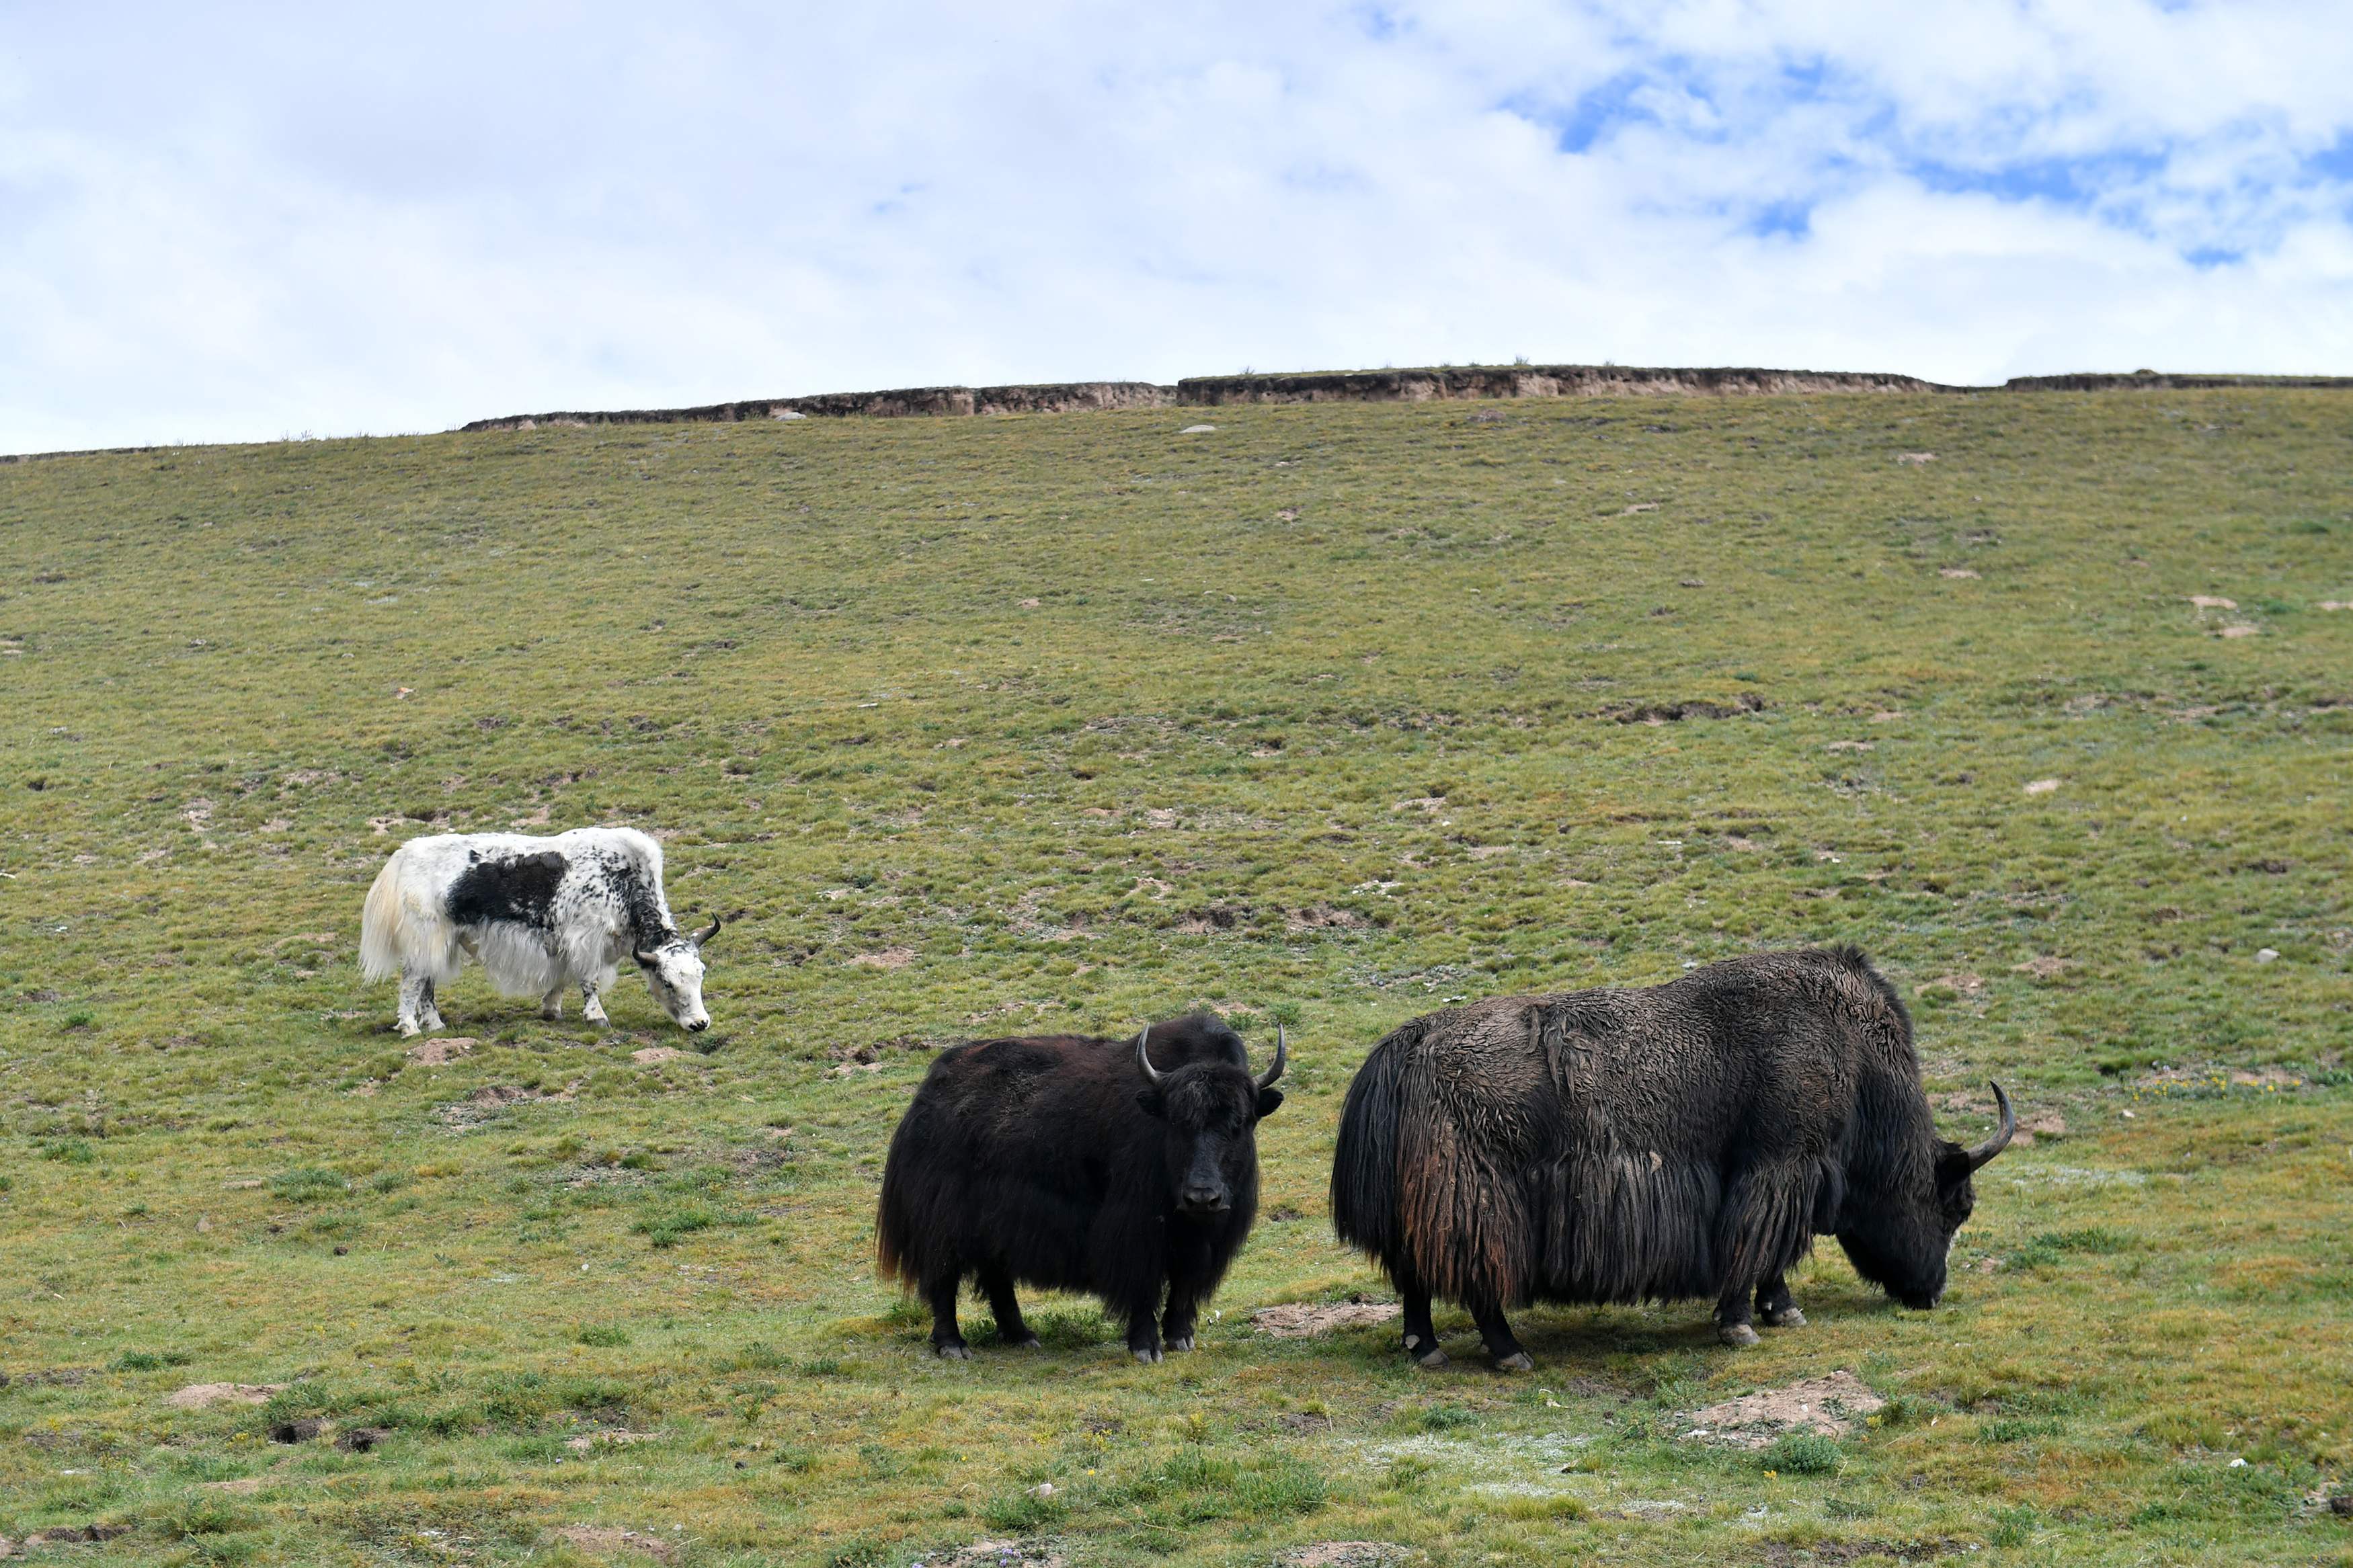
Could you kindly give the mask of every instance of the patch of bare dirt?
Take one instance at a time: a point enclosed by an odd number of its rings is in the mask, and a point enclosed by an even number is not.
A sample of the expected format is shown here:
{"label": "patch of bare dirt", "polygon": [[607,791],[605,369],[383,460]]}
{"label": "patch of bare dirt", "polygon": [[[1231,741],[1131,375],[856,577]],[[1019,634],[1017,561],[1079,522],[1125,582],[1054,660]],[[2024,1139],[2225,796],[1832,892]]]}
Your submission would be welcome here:
{"label": "patch of bare dirt", "polygon": [[876,952],[855,955],[845,961],[846,966],[866,966],[884,970],[897,970],[908,966],[917,956],[915,950],[903,946],[893,946]]}
{"label": "patch of bare dirt", "polygon": [[233,1495],[251,1495],[257,1493],[264,1483],[264,1478],[253,1477],[199,1484],[200,1489]]}
{"label": "patch of bare dirt", "polygon": [[674,1549],[672,1542],[659,1535],[626,1530],[617,1527],[576,1525],[559,1528],[552,1532],[558,1540],[586,1552],[608,1553],[628,1551],[644,1552],[666,1561]]}
{"label": "patch of bare dirt", "polygon": [[1620,706],[1606,709],[1595,715],[1623,724],[1644,723],[1653,725],[1683,721],[1689,719],[1719,719],[1760,711],[1767,706],[1763,699],[1754,693],[1742,693],[1727,701],[1689,700]]}
{"label": "patch of bare dirt", "polygon": [[2070,966],[2070,961],[2048,954],[2039,955],[2012,967],[2012,972],[2025,973],[2038,980],[2047,980],[2056,977]]}
{"label": "patch of bare dirt", "polygon": [[2068,1130],[2063,1116],[2057,1110],[2042,1110],[2020,1121],[2011,1139],[2011,1147],[2033,1148],[2040,1139],[2060,1140],[2065,1138]]}
{"label": "patch of bare dirt", "polygon": [[1810,1542],[1802,1546],[1778,1541],[1762,1542],[1757,1546],[1761,1554],[1756,1561],[1764,1568],[1792,1568],[1807,1563],[1848,1563],[1877,1557],[1891,1557],[1905,1561],[1926,1560],[1958,1554],[1962,1550],[1960,1543],[1950,1539],[1895,1542],[1865,1539],[1847,1542]]}
{"label": "patch of bare dirt", "polygon": [[657,1438],[661,1434],[647,1432],[635,1432],[625,1429],[614,1429],[566,1438],[565,1447],[575,1452],[587,1452],[601,1447],[626,1447]]}
{"label": "patch of bare dirt", "polygon": [[936,1568],[1068,1568],[1068,1558],[1045,1541],[983,1540],[975,1542],[941,1560]]}
{"label": "patch of bare dirt", "polygon": [[1289,1549],[1278,1555],[1276,1562],[1284,1568],[1396,1568],[1416,1555],[1411,1549],[1392,1543],[1357,1541],[1316,1542]]}
{"label": "patch of bare dirt", "polygon": [[419,1041],[407,1048],[406,1055],[409,1060],[420,1065],[439,1066],[469,1054],[480,1042],[477,1038],[465,1037],[450,1037]]}
{"label": "patch of bare dirt", "polygon": [[1804,1431],[1836,1437],[1850,1434],[1858,1421],[1883,1407],[1885,1402],[1848,1370],[1839,1370],[1822,1377],[1807,1379],[1692,1412],[1683,1438],[1753,1449],[1764,1448],[1787,1432]]}
{"label": "patch of bare dirt", "polygon": [[1250,1314],[1252,1324],[1271,1337],[1292,1339],[1326,1334],[1339,1329],[1373,1326],[1398,1318],[1402,1308],[1396,1303],[1350,1302],[1326,1305],[1294,1303],[1262,1308]]}
{"label": "patch of bare dirt", "polygon": [[1326,903],[1319,903],[1310,907],[1289,911],[1286,918],[1287,928],[1293,931],[1327,929],[1363,929],[1371,922],[1354,911],[1335,908]]}
{"label": "patch of bare dirt", "polygon": [[1932,986],[1947,986],[1963,996],[1973,996],[1984,991],[1987,982],[1983,976],[1971,973],[1956,973],[1941,975],[1922,983],[1915,987],[1915,996],[1925,994]]}
{"label": "patch of bare dirt", "polygon": [[174,1408],[200,1409],[224,1399],[249,1405],[265,1404],[283,1385],[247,1385],[232,1383],[215,1383],[191,1385],[180,1389],[166,1396],[164,1404]]}
{"label": "patch of bare dirt", "polygon": [[1942,579],[1952,580],[1978,579],[1981,574],[1973,569],[1947,567],[1939,569],[1938,574]]}
{"label": "patch of bare dirt", "polygon": [[643,1065],[648,1065],[687,1058],[692,1053],[674,1047],[652,1047],[633,1051],[630,1058],[631,1061]]}

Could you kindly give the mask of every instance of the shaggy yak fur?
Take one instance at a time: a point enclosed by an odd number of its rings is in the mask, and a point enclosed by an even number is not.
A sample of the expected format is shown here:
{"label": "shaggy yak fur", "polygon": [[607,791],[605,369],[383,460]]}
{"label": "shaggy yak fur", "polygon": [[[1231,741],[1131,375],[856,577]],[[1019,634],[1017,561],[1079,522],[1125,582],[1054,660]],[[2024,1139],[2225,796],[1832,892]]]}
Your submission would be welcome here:
{"label": "shaggy yak fur", "polygon": [[1402,1293],[1404,1347],[1424,1365],[1444,1365],[1430,1317],[1433,1295],[1470,1310],[1490,1354],[1508,1368],[1530,1366],[1504,1314],[1537,1300],[1593,1304],[1712,1298],[1725,1343],[1756,1344],[1750,1302],[1769,1327],[1803,1324],[1782,1277],[1821,1233],[1835,1235],[1858,1271],[1911,1308],[1929,1308],[1944,1289],[1950,1239],[1973,1208],[1971,1173],[2005,1145],[2015,1119],[1998,1084],[2002,1130],[1974,1150],[1938,1138],[1921,1085],[1910,1017],[1894,988],[1852,947],[1750,954],[1718,963],[1657,987],[1494,999],[1413,1019],[1377,1045],[1350,1087],[1335,1151],[1330,1209],[1338,1236],[1377,1259]]}
{"label": "shaggy yak fur", "polygon": [[1126,1344],[1141,1362],[1193,1347],[1197,1314],[1244,1241],[1256,1214],[1259,1183],[1254,1127],[1282,1104],[1282,1042],[1268,1072],[1253,1079],[1241,1038],[1215,1016],[1200,1015],[1156,1025],[1129,1040],[1067,1036],[996,1039],[951,1047],[936,1058],[895,1132],[887,1159],[877,1216],[878,1265],[931,1305],[934,1350],[942,1356],[969,1357],[955,1318],[959,1284],[971,1279],[990,1301],[998,1335],[1010,1346],[1037,1345],[1014,1295],[1015,1283],[1093,1295],[1127,1320]]}

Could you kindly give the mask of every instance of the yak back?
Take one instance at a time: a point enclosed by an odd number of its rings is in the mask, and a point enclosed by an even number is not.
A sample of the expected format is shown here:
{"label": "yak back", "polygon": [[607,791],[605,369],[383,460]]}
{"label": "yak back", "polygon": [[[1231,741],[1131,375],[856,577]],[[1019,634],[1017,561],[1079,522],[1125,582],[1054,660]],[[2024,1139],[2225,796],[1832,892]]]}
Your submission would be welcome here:
{"label": "yak back", "polygon": [[[949,1271],[966,1276],[987,1266],[1041,1288],[1097,1293],[1124,1307],[1130,1293],[1157,1287],[1163,1219],[1174,1204],[1163,1150],[1168,1123],[1142,1109],[1134,1038],[1061,1035],[985,1040],[949,1047],[935,1059],[892,1140],[878,1211],[877,1250],[879,1270],[913,1289]],[[1166,1074],[1197,1064],[1230,1066],[1248,1080],[1248,1053],[1240,1037],[1213,1016],[1198,1015],[1150,1026],[1148,1050],[1155,1068]],[[1235,1195],[1232,1217],[1245,1233],[1255,1207],[1255,1179]]]}
{"label": "yak back", "polygon": [[1907,1100],[1926,1122],[1908,1018],[1897,995],[1857,950],[1848,948],[1750,954],[1705,967],[1662,986],[1494,999],[1412,1020],[1379,1043],[1352,1088],[1335,1158],[1335,1227],[1389,1269],[1453,1300],[1511,1306],[1539,1298],[1599,1302],[1716,1296],[1726,1277],[1788,1267],[1837,1221],[1860,1131],[1873,1146],[1902,1144],[1911,1130]]}

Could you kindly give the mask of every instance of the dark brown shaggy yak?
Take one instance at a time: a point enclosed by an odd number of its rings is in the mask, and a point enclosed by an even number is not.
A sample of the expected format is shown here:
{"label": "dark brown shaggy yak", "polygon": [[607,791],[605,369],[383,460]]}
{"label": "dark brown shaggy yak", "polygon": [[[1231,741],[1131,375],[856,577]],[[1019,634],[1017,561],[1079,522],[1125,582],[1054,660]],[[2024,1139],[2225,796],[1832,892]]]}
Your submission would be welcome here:
{"label": "dark brown shaggy yak", "polygon": [[1126,1344],[1145,1363],[1193,1348],[1197,1315],[1250,1230],[1260,1191],[1254,1127],[1280,1106],[1287,1047],[1281,1035],[1270,1069],[1253,1079],[1240,1037],[1214,1016],[1199,1015],[1150,1026],[1133,1040],[1069,1036],[994,1039],[941,1052],[896,1130],[887,1159],[877,1218],[878,1265],[929,1302],[937,1354],[969,1357],[955,1315],[960,1284],[971,1279],[990,1300],[999,1337],[1010,1345],[1037,1345],[1015,1299],[1015,1283],[1093,1295],[1127,1320]]}
{"label": "dark brown shaggy yak", "polygon": [[2015,1115],[1998,1084],[2000,1131],[1973,1150],[1939,1138],[1922,1089],[1910,1018],[1896,992],[1853,947],[1757,953],[1717,963],[1658,987],[1494,999],[1417,1018],[1379,1042],[1356,1077],[1344,1110],[1332,1177],[1332,1214],[1338,1235],[1378,1261],[1402,1293],[1404,1346],[1423,1366],[1445,1365],[1430,1317],[1433,1295],[1470,1310],[1488,1352],[1504,1368],[1530,1367],[1504,1311],[1539,1300],[1587,1303],[1712,1298],[1725,1343],[1756,1344],[1750,1303],[1769,1327],[1803,1324],[1783,1277],[1820,1234],[1834,1235],[1859,1272],[1909,1307],[1928,1309],[1944,1290],[1950,1239],[1973,1209],[1972,1174],[2009,1142]]}

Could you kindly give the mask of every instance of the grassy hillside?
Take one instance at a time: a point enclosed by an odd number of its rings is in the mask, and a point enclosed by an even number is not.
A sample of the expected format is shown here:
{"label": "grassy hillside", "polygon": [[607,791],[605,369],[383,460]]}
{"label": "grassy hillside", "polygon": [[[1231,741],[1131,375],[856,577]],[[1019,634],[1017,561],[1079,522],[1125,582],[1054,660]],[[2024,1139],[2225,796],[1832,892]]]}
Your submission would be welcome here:
{"label": "grassy hillside", "polygon": [[[983,1536],[1075,1563],[1263,1563],[1299,1543],[1361,1540],[1433,1564],[1596,1552],[1617,1562],[2353,1560],[2353,1529],[2322,1501],[2353,1453],[2344,1188],[2353,1149],[2348,854],[2353,600],[2353,406],[2341,393],[2184,393],[1249,408],[1039,417],[490,434],[80,457],[0,466],[0,910],[1,1531],[125,1524],[109,1558],[262,1563],[636,1560],[935,1566]],[[1723,1352],[1701,1304],[1525,1313],[1533,1377],[1490,1373],[1455,1315],[1452,1371],[1410,1370],[1384,1327],[1275,1341],[1248,1324],[1255,1307],[1388,1296],[1330,1237],[1322,1194],[1339,1100],[1363,1051],[1396,1022],[1464,996],[1654,981],[1752,946],[1860,942],[1914,1000],[1929,1086],[1952,1136],[1981,1137],[1994,1074],[2046,1131],[1987,1171],[1945,1305],[1921,1315],[1874,1299],[1831,1247],[1795,1282],[1813,1326]],[[1031,1028],[1123,1030],[1199,1003],[1295,1047],[1290,1104],[1262,1130],[1267,1211],[1194,1355],[1139,1368],[1085,1302],[1046,1303],[1049,1349],[940,1365],[870,1268],[871,1205],[888,1132],[937,1044]],[[461,982],[441,1008],[471,1049],[438,1065],[408,1054],[354,963],[361,892],[392,846],[421,831],[612,820],[663,834],[674,908],[731,922],[711,951],[712,1034],[690,1041],[626,978],[599,1032]],[[1694,1408],[1842,1367],[1894,1402],[1852,1438],[1753,1455],[1684,1438]],[[366,1452],[268,1436],[305,1416],[385,1433]],[[184,1384],[284,1384],[264,1404],[168,1405]]]}

